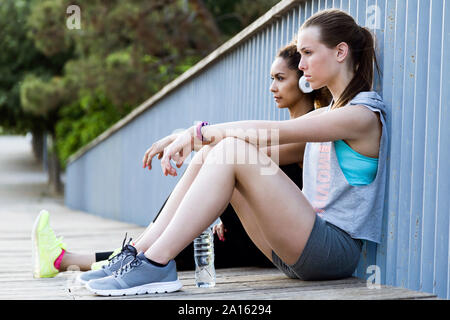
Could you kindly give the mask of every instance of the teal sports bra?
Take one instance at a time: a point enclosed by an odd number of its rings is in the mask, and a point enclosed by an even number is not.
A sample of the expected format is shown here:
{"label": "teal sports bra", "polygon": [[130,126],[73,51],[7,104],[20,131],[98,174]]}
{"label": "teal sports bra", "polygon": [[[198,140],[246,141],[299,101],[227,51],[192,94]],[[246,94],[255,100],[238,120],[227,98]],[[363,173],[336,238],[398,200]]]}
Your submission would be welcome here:
{"label": "teal sports bra", "polygon": [[377,172],[378,164],[378,158],[373,158],[362,155],[354,150],[343,140],[336,140],[334,144],[338,161],[344,175],[350,185],[359,186],[367,185],[374,181]]}

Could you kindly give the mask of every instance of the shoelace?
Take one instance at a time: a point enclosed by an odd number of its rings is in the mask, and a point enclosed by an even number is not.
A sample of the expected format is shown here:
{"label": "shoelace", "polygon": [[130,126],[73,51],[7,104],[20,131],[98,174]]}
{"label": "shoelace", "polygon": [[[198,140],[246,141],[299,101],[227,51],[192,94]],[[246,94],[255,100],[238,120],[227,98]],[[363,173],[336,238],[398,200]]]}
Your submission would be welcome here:
{"label": "shoelace", "polygon": [[121,274],[127,273],[135,267],[140,266],[142,262],[136,255],[133,260],[128,263],[113,273],[115,278],[116,277],[123,275]]}
{"label": "shoelace", "polygon": [[132,242],[132,238],[129,239],[127,244],[125,244],[126,242],[127,237],[127,233],[126,233],[123,241],[121,251],[116,255],[108,259],[108,261],[109,261],[107,266],[102,266],[102,268],[110,267],[110,266],[114,264],[121,259],[122,259],[121,268],[122,268],[122,266],[124,259],[121,258],[127,249],[128,245]]}
{"label": "shoelace", "polygon": [[63,238],[62,236],[56,239],[57,240],[55,244],[56,244],[56,247],[62,247],[66,245],[63,243]]}
{"label": "shoelace", "polygon": [[[45,239],[44,243],[51,244],[51,245],[47,247],[47,251],[48,249],[50,251],[55,249],[58,248],[64,247],[65,245],[63,242],[63,238],[62,236],[57,238],[51,228],[48,229],[50,230],[46,232],[42,232],[40,236],[43,239]],[[52,240],[55,239],[55,241]]]}

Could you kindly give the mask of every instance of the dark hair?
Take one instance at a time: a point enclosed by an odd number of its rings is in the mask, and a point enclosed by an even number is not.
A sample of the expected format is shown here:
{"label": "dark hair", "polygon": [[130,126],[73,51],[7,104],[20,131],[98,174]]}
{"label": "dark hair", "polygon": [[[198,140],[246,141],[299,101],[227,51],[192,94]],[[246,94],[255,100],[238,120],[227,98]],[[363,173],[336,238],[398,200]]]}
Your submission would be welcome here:
{"label": "dark hair", "polygon": [[[292,42],[279,50],[276,57],[279,57],[284,59],[289,69],[296,70],[298,78],[299,79],[303,76],[303,72],[298,67],[301,58],[301,54],[297,50],[296,41],[296,37]],[[318,89],[310,93],[306,94],[314,103],[314,108],[319,108],[328,105],[331,101],[332,96],[329,90],[325,86],[324,88]]]}
{"label": "dark hair", "polygon": [[334,48],[340,43],[345,42],[349,47],[350,53],[350,57],[355,74],[353,78],[333,106],[333,108],[338,108],[344,106],[360,92],[372,90],[374,74],[374,63],[376,67],[379,75],[380,71],[376,57],[375,48],[375,41],[373,35],[367,28],[359,26],[351,16],[345,12],[337,9],[328,9],[319,12],[310,17],[302,26],[300,30],[315,26],[319,27],[320,31],[320,41],[329,48]]}

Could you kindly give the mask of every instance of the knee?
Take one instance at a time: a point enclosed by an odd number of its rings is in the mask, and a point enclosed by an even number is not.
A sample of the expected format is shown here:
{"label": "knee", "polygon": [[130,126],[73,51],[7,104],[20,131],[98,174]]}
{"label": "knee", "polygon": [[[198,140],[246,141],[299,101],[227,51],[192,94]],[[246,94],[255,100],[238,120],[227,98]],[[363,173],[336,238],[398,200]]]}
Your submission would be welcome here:
{"label": "knee", "polygon": [[204,157],[206,157],[210,152],[210,151],[214,148],[208,145],[203,146],[199,151],[198,154],[199,154]]}
{"label": "knee", "polygon": [[208,155],[213,148],[214,147],[208,146],[210,145],[205,145],[198,151],[192,159],[191,163],[195,165],[202,165],[206,159]]}
{"label": "knee", "polygon": [[215,147],[215,148],[219,147],[220,148],[234,148],[234,147],[242,142],[244,143],[246,142],[242,140],[234,137],[224,137]]}
{"label": "knee", "polygon": [[236,144],[240,144],[242,142],[246,143],[239,139],[231,137],[226,137],[219,142],[215,145],[211,146],[212,145],[205,145],[196,153],[191,162],[192,164],[201,166],[206,163],[211,162],[217,163],[220,159],[221,164],[223,159],[228,159],[232,152],[229,150],[234,150]]}
{"label": "knee", "polygon": [[232,137],[225,137],[212,147],[208,146],[209,148],[208,153],[215,154],[215,155],[223,153],[227,151],[227,150],[234,149],[234,145],[235,146],[239,139]]}
{"label": "knee", "polygon": [[210,154],[213,154],[214,159],[221,159],[222,163],[229,164],[234,164],[243,163],[242,161],[247,153],[248,149],[248,143],[241,139],[232,137],[227,137],[223,139],[213,147]]}

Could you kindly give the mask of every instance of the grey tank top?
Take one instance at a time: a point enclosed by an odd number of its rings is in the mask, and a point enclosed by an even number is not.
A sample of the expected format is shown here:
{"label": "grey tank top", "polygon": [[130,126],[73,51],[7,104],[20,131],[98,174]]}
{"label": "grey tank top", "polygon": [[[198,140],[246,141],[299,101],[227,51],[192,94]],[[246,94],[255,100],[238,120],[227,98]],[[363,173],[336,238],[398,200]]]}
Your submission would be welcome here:
{"label": "grey tank top", "polygon": [[388,148],[388,137],[386,125],[386,107],[380,96],[375,92],[361,92],[350,101],[348,105],[362,105],[379,114],[382,125],[382,133],[379,152],[377,173],[375,179],[370,184],[361,186],[353,186],[348,183],[340,167],[335,151],[333,142],[307,143],[304,151],[303,174],[303,192],[314,208],[317,214],[327,221],[347,232],[352,238],[369,240],[377,243],[381,243],[382,218],[383,214],[386,184],[386,163]]}

